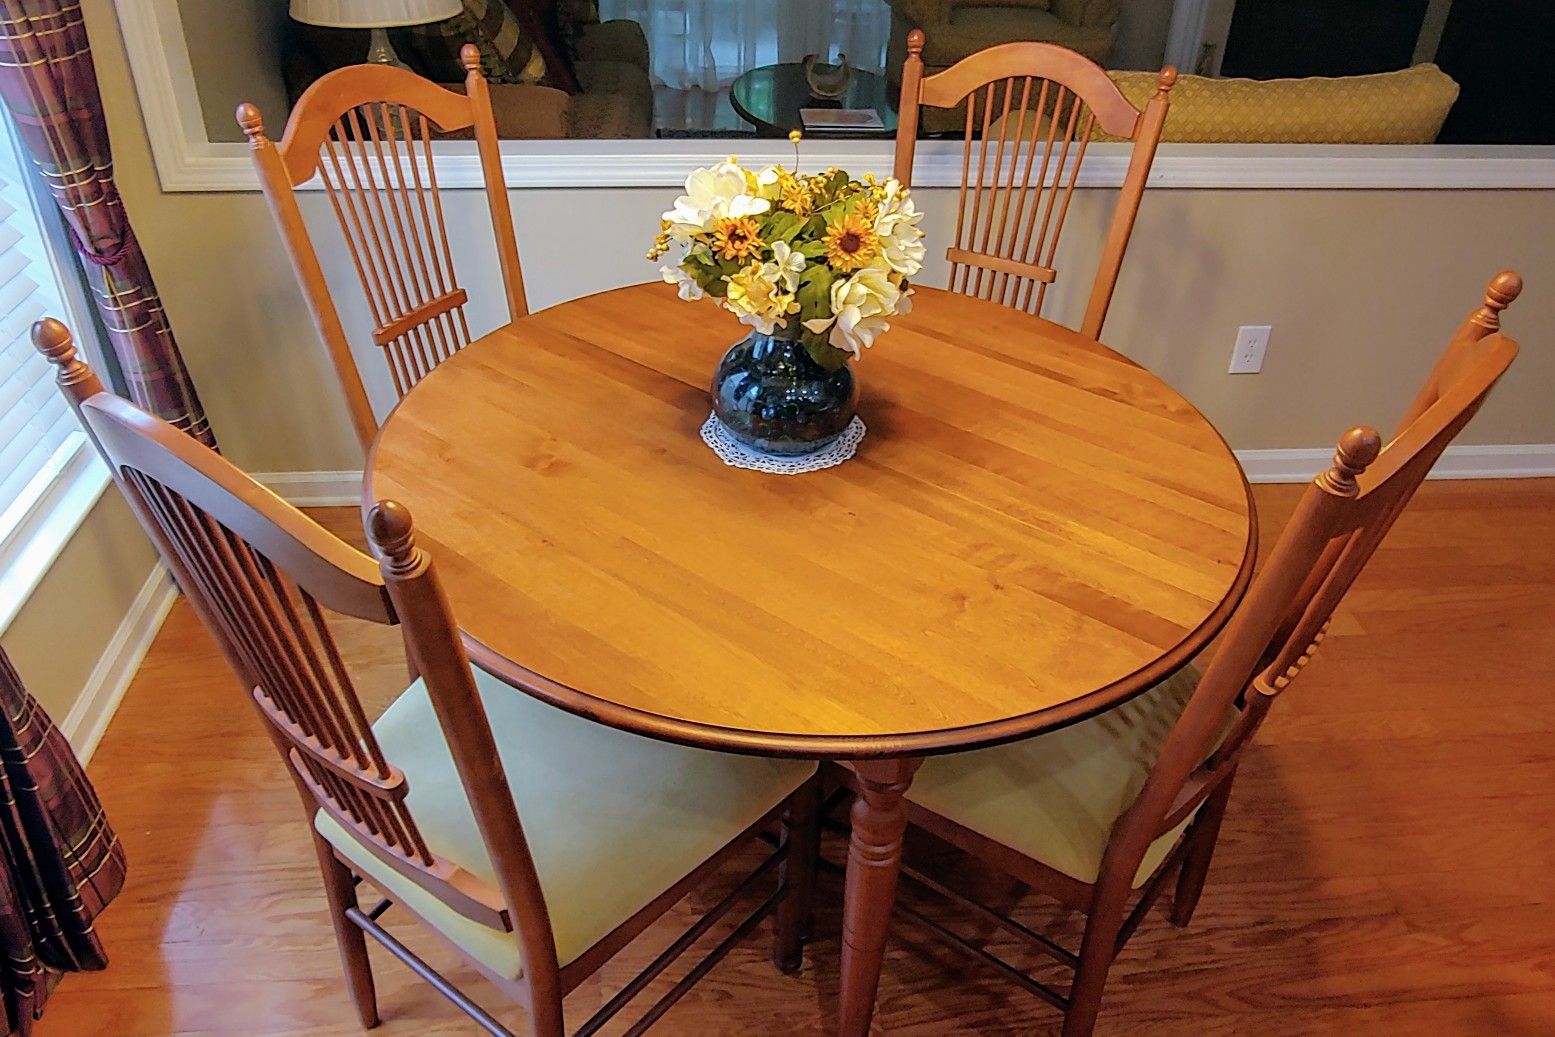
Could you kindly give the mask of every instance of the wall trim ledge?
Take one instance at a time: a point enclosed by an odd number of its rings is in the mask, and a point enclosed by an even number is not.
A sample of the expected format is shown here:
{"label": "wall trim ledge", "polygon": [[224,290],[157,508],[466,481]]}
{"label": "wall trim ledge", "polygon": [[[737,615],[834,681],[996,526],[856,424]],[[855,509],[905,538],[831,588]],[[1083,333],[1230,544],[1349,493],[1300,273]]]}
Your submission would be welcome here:
{"label": "wall trim ledge", "polygon": [[[1434,479],[1507,479],[1555,477],[1555,443],[1543,444],[1463,445],[1450,447],[1427,478]],[[296,507],[360,506],[363,472],[343,470],[254,473],[256,479]],[[1240,450],[1234,451],[1252,483],[1298,483],[1308,481],[1330,464],[1333,448]]]}
{"label": "wall trim ledge", "polygon": [[83,764],[90,760],[178,595],[178,589],[165,566],[159,561],[153,568],[100,657],[71,709],[59,724],[59,728]]}
{"label": "wall trim ledge", "polygon": [[[1461,445],[1449,447],[1429,475],[1428,479],[1506,479],[1555,477],[1555,444],[1507,444],[1503,445]],[[1251,483],[1295,483],[1308,481],[1330,464],[1334,451],[1330,448],[1318,449],[1272,449],[1235,451]]]}
{"label": "wall trim ledge", "polygon": [[326,471],[254,472],[252,477],[295,507],[355,506],[360,505],[364,473],[359,470]]}

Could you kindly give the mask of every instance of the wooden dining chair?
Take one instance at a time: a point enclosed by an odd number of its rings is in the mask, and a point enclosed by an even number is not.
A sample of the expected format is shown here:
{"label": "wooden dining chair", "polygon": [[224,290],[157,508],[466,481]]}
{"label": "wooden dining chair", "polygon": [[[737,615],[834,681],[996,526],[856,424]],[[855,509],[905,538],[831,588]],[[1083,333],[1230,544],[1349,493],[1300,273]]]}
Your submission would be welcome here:
{"label": "wooden dining chair", "polygon": [[1141,111],[1133,107],[1103,69],[1083,55],[1051,43],[1011,42],[985,49],[936,74],[924,77],[922,30],[909,33],[900,97],[894,176],[905,185],[911,185],[921,107],[965,108],[962,167],[954,240],[945,253],[951,265],[948,288],[1041,314],[1048,287],[1056,281],[1055,257],[1088,147],[1098,131],[1132,142],[1131,157],[1113,213],[1079,333],[1099,339],[1165,121],[1176,70],[1169,66],[1160,71],[1158,90]]}
{"label": "wooden dining chair", "polygon": [[249,141],[260,182],[345,395],[352,424],[365,449],[375,438],[377,426],[353,353],[296,198],[295,188],[319,176],[345,241],[373,321],[372,342],[382,353],[399,397],[473,338],[465,312],[468,295],[457,279],[432,150],[433,134],[472,130],[478,151],[510,320],[526,315],[528,308],[487,83],[475,45],[465,45],[460,56],[467,73],[465,95],[446,89],[401,68],[372,64],[344,67],[320,77],[296,101],[279,144],[266,137],[260,112],[252,103],[239,105],[236,116]]}
{"label": "wooden dining chair", "polygon": [[[380,1021],[365,938],[370,935],[493,1035],[512,1034],[378,923],[391,904],[415,917],[529,1012],[529,1033],[541,1037],[564,1034],[562,998],[756,836],[782,824],[779,847],[575,1032],[591,1035],[714,925],[765,875],[779,871],[779,887],[624,1033],[640,1034],[769,913],[778,913],[775,962],[788,971],[798,967],[818,837],[814,763],[740,757],[638,738],[549,706],[470,667],[450,605],[404,507],[379,501],[366,520],[376,560],[339,540],[205,446],[103,389],[57,321],[43,321],[32,334],[140,521],[243,684],[304,803],[349,989],[364,1028]],[[400,628],[416,680],[371,724],[325,618],[329,613]],[[363,880],[383,891],[375,907],[358,901]]]}
{"label": "wooden dining chair", "polygon": [[[1092,1034],[1110,965],[1173,875],[1177,875],[1171,921],[1187,926],[1200,897],[1239,762],[1271,706],[1305,667],[1322,641],[1333,612],[1442,452],[1465,426],[1519,351],[1500,331],[1499,314],[1522,290],[1517,274],[1505,271],[1492,281],[1483,304],[1461,326],[1386,448],[1372,428],[1354,427],[1340,438],[1332,466],[1313,480],[1204,669],[1183,670],[1129,702],[1078,724],[1010,745],[925,760],[906,796],[909,821],[1087,917],[1078,953],[909,867],[903,877],[1021,938],[1075,972],[1068,993],[1054,990],[910,908],[913,917],[1065,1013],[1063,1037]],[[842,782],[857,787],[851,772],[838,771]]]}

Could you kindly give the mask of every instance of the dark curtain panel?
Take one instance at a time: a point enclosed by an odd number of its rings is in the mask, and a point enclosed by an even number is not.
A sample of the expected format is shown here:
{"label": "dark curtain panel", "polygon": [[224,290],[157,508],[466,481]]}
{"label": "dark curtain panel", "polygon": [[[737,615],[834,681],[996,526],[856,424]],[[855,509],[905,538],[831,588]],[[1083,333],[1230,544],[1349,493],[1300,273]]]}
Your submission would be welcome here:
{"label": "dark curtain panel", "polygon": [[95,793],[67,742],[38,703],[27,693],[8,658],[0,650],[0,703],[5,723],[0,725],[0,908],[0,951],[7,959],[0,982],[8,1034],[29,1035],[48,995],[50,973],[104,969],[108,961],[93,927],[93,919],[121,889],[126,875],[123,847],[109,825]]}
{"label": "dark curtain panel", "polygon": [[0,96],[14,119],[21,140],[42,173],[69,226],[126,385],[134,402],[214,448],[215,439],[171,330],[142,251],[135,238],[114,182],[110,148],[97,80],[79,3],[74,0],[0,0]]}

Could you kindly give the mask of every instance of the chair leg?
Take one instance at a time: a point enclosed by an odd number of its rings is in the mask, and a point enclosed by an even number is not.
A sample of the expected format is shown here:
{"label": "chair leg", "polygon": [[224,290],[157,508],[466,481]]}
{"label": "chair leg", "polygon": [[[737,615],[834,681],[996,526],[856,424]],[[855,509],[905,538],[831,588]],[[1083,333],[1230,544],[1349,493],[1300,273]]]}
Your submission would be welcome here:
{"label": "chair leg", "polygon": [[1203,890],[1234,780],[1233,774],[1223,781],[1202,806],[1189,834],[1169,916],[1172,925],[1182,928],[1190,923]]}
{"label": "chair leg", "polygon": [[1123,904],[1110,910],[1094,908],[1088,919],[1062,1029],[1062,1037],[1091,1037],[1095,1027],[1108,974],[1116,955],[1116,943],[1123,921]]}
{"label": "chair leg", "polygon": [[779,869],[779,883],[786,893],[777,910],[772,961],[783,973],[793,973],[801,967],[803,959],[802,943],[810,936],[812,925],[813,894],[819,849],[821,788],[818,775],[794,793],[783,823],[786,852]]}
{"label": "chair leg", "polygon": [[328,843],[315,835],[314,840],[320,863],[326,896],[349,991],[364,1029],[377,1027],[380,1021],[376,1001],[375,986],[366,944],[366,934],[346,916],[346,909],[357,905],[355,884],[351,871],[337,859]]}

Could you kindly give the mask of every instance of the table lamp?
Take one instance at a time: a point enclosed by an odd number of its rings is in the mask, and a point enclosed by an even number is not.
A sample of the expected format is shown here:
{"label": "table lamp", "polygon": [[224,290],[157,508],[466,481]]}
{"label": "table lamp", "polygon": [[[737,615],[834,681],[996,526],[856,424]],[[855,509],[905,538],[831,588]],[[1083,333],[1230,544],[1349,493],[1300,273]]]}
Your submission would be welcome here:
{"label": "table lamp", "polygon": [[293,19],[306,24],[337,28],[366,28],[371,30],[371,39],[365,62],[405,67],[393,50],[386,28],[422,24],[444,20],[462,11],[462,0],[290,0],[290,14]]}

